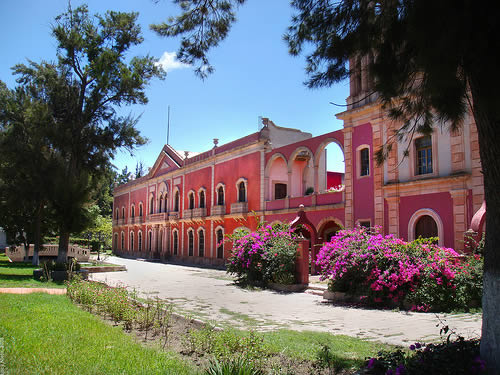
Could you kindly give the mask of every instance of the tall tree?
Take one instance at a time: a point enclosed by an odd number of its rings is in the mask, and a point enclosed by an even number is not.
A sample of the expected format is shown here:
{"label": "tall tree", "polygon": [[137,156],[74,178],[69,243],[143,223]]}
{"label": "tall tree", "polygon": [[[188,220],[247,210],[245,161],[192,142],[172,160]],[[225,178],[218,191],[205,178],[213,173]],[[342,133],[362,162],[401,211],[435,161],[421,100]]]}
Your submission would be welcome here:
{"label": "tall tree", "polygon": [[[38,255],[41,247],[43,235],[50,229],[51,218],[48,200],[50,181],[54,171],[51,161],[52,157],[50,148],[45,137],[47,127],[50,123],[47,105],[39,100],[39,93],[31,87],[19,87],[15,90],[8,90],[5,84],[0,81],[0,147],[1,151],[0,156],[0,224],[6,231],[15,243],[23,243],[27,250],[30,243],[34,242],[33,264],[38,265]],[[26,261],[29,256],[26,251]]]}
{"label": "tall tree", "polygon": [[[297,10],[285,37],[292,55],[302,54],[305,45],[313,48],[306,58],[308,79],[307,85],[312,88],[332,85],[348,77],[350,73],[348,65],[349,59],[356,56],[373,55],[369,68],[375,82],[375,90],[392,117],[404,124],[398,133],[399,140],[414,132],[427,133],[437,124],[446,124],[451,131],[460,127],[467,112],[471,111],[477,126],[484,183],[485,200],[487,206],[484,273],[483,316],[481,355],[486,361],[492,373],[500,373],[500,258],[500,196],[496,191],[500,183],[500,147],[496,144],[500,136],[500,75],[496,59],[492,58],[494,51],[499,51],[498,22],[500,15],[500,6],[497,2],[479,3],[467,0],[347,0],[335,2],[328,0],[292,0],[291,5]],[[202,67],[209,65],[207,52],[225,37],[235,19],[233,10],[245,0],[174,0],[182,5],[182,14],[164,24],[151,27],[161,35],[182,37],[179,55],[181,62],[200,62]],[[390,144],[378,151],[379,161],[383,159]]]}
{"label": "tall tree", "polygon": [[117,108],[123,105],[147,103],[145,88],[152,77],[163,78],[164,73],[151,56],[127,58],[126,52],[143,41],[140,28],[137,24],[137,13],[125,13],[109,11],[103,16],[90,16],[86,5],[71,9],[56,18],[52,31],[57,43],[57,63],[42,62],[17,65],[14,70],[21,85],[36,85],[45,95],[53,121],[49,136],[53,148],[59,152],[57,160],[59,173],[54,180],[53,193],[51,201],[57,213],[60,239],[59,244],[58,261],[66,261],[70,233],[81,232],[89,223],[89,217],[83,208],[91,198],[93,186],[106,172],[109,159],[113,158],[117,149],[123,147],[131,151],[137,146],[145,143],[135,126],[138,120],[131,115],[122,116],[117,113]]}

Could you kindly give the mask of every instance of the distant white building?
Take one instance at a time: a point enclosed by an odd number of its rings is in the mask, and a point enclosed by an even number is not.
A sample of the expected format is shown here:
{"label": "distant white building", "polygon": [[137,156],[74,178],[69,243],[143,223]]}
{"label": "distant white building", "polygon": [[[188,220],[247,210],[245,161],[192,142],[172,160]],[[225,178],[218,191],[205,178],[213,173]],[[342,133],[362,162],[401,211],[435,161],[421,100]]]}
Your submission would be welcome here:
{"label": "distant white building", "polygon": [[7,240],[5,231],[0,226],[0,249],[5,249],[3,248],[7,247]]}

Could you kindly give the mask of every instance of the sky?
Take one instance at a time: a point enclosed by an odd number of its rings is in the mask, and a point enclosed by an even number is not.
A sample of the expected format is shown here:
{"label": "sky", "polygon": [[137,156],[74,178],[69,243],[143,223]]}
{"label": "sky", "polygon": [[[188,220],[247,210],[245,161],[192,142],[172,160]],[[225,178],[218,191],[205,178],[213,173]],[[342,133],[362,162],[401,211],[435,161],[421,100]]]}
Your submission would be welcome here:
{"label": "sky", "polygon": [[[343,128],[342,121],[336,119],[334,115],[346,109],[329,103],[345,104],[349,86],[347,80],[328,88],[310,90],[305,85],[305,56],[291,57],[282,38],[294,12],[287,0],[250,0],[238,10],[236,21],[227,39],[210,52],[209,58],[216,71],[203,81],[195,75],[192,67],[184,66],[177,61],[175,53],[179,45],[179,39],[161,38],[148,29],[150,24],[159,23],[180,12],[169,0],[90,0],[85,2],[72,0],[73,7],[86,3],[91,14],[102,13],[108,10],[140,12],[138,21],[142,28],[144,43],[130,50],[130,56],[148,54],[159,59],[168,72],[165,80],[153,80],[145,91],[149,101],[146,105],[123,107],[122,111],[140,117],[137,127],[149,141],[131,154],[126,151],[118,152],[113,163],[119,171],[126,166],[133,171],[138,160],[148,167],[152,166],[166,141],[168,105],[170,108],[170,129],[169,142],[175,149],[202,152],[213,148],[213,138],[218,138],[220,145],[257,131],[259,116],[270,118],[276,125],[300,129],[315,136]],[[56,41],[51,35],[51,26],[55,17],[67,9],[68,0],[0,0],[0,79],[13,89],[16,83],[10,68],[18,63],[26,63],[28,59],[37,62],[43,60],[54,61],[56,54]],[[343,155],[333,144],[329,149],[328,170],[343,171]]]}

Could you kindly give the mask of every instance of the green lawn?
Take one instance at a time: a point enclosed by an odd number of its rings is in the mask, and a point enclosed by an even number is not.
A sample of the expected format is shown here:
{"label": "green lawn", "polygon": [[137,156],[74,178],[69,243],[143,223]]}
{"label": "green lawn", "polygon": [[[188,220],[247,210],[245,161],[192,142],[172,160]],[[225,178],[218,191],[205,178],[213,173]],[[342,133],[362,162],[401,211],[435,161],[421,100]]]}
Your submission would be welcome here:
{"label": "green lawn", "polygon": [[358,368],[364,364],[366,358],[374,356],[381,350],[389,350],[394,349],[394,346],[383,344],[379,342],[364,341],[364,340],[343,335],[334,335],[324,332],[279,330],[274,332],[268,332],[264,333],[265,340],[269,345],[270,350],[277,353],[283,353],[284,355],[302,360],[315,360],[317,352],[321,349],[323,345],[327,345],[334,356],[334,361],[337,365],[341,365],[345,368]]}
{"label": "green lawn", "polygon": [[118,327],[114,327],[104,322],[99,318],[77,307],[67,297],[37,293],[28,295],[16,295],[0,294],[0,335],[4,340],[4,360],[6,373],[19,374],[167,374],[195,374],[196,370],[180,360],[176,355],[163,352],[153,348],[143,347]]}
{"label": "green lawn", "polygon": [[0,287],[16,287],[39,288],[64,288],[65,286],[64,282],[42,282],[33,279],[33,270],[37,268],[29,263],[18,262],[14,263],[9,262],[8,257],[4,254],[0,254]]}

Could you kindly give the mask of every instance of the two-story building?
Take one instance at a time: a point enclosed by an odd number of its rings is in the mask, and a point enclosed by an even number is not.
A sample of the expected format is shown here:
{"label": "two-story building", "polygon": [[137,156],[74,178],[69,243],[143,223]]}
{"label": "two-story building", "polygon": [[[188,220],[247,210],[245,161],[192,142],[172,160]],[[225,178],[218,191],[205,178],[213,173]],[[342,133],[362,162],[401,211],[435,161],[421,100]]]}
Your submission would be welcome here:
{"label": "two-story building", "polygon": [[[212,149],[199,154],[175,151],[169,144],[163,147],[154,165],[146,176],[114,188],[113,248],[116,253],[136,257],[169,259],[180,262],[221,265],[229,255],[230,249],[223,241],[224,236],[242,228],[255,231],[258,219],[268,222],[293,221],[301,204],[322,242],[342,227],[350,228],[356,225],[381,226],[386,234],[391,233],[406,240],[437,235],[440,245],[460,250],[464,248],[464,232],[469,228],[473,216],[481,207],[484,197],[477,133],[472,116],[467,117],[460,132],[451,134],[437,126],[431,135],[415,137],[408,142],[395,142],[382,166],[374,163],[374,152],[388,140],[399,125],[390,119],[375,95],[370,94],[370,78],[360,69],[352,78],[347,110],[336,116],[344,121],[343,129],[315,137],[299,130],[277,126],[268,119],[263,119],[261,131],[219,146],[216,139]],[[345,175],[327,172],[325,147],[335,142],[344,152]],[[327,190],[340,182],[346,186],[343,191]]]}

